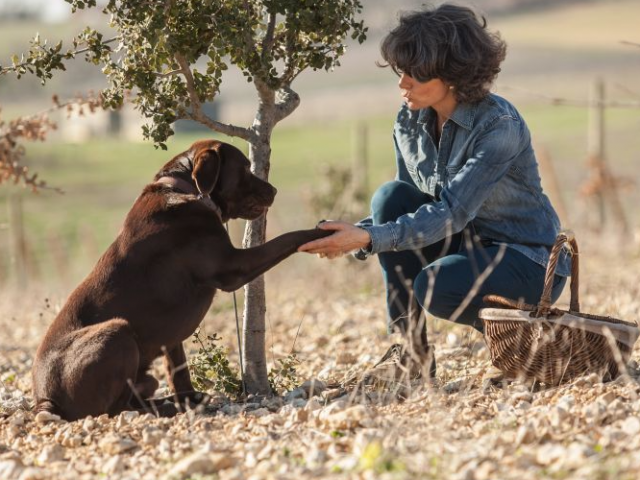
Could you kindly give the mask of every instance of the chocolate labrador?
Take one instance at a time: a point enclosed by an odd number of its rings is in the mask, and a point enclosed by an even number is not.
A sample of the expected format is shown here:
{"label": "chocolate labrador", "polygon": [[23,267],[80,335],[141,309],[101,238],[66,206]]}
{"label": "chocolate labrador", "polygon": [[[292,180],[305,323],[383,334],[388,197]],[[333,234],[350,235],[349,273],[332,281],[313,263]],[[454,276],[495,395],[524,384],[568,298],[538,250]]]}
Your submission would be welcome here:
{"label": "chocolate labrador", "polygon": [[113,415],[127,409],[146,407],[137,400],[152,398],[159,382],[147,372],[154,358],[164,355],[169,385],[180,401],[196,401],[203,396],[195,391],[191,383],[182,342],[193,334],[210,307],[216,290],[233,291],[254,279],[296,251],[300,245],[331,233],[317,229],[297,231],[284,234],[255,248],[238,249],[233,246],[224,227],[226,221],[234,218],[255,219],[264,213],[274,200],[277,189],[252,174],[249,161],[236,147],[213,140],[195,142],[189,150],[176,156],[157,173],[153,183],[146,186],[126,217],[122,230],[92,271],[71,295],[49,328],[36,354],[32,375],[36,411],[48,411],[69,420],[106,413]]}

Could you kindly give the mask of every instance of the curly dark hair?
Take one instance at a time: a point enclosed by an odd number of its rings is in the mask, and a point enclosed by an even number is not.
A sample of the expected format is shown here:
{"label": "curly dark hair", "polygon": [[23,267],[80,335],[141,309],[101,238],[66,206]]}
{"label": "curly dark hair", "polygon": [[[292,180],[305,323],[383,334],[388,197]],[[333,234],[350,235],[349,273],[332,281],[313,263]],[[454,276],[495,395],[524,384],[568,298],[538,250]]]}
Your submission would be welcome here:
{"label": "curly dark hair", "polygon": [[506,44],[501,38],[499,34],[488,31],[485,17],[468,8],[451,4],[443,4],[437,7],[427,7],[423,10],[405,13],[400,16],[399,25],[384,38],[381,45],[381,55],[386,63],[377,63],[381,67],[390,66],[396,74],[405,73],[419,82],[425,82],[437,77],[454,88],[454,93],[458,102],[469,103],[477,103],[488,95],[492,82],[500,71],[500,65],[506,54]]}

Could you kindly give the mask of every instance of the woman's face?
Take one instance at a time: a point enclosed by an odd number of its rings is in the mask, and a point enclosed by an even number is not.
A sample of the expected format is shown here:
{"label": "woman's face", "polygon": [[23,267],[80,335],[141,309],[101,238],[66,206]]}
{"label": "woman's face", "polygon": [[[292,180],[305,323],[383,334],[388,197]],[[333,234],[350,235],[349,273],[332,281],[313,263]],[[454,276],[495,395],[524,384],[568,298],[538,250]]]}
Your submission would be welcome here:
{"label": "woman's face", "polygon": [[431,107],[438,111],[442,109],[448,110],[451,106],[455,106],[455,97],[452,90],[441,80],[437,78],[432,79],[425,82],[420,82],[405,73],[402,73],[398,83],[401,90],[401,94],[408,107],[412,110],[416,110]]}

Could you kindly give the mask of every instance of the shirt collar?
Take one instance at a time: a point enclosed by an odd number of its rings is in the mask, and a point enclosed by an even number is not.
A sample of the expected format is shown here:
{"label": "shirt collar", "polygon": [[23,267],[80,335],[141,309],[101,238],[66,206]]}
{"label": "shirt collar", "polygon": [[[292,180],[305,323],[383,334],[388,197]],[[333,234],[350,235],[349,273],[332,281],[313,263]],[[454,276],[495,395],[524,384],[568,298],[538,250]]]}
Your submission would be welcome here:
{"label": "shirt collar", "polygon": [[[453,122],[466,129],[471,130],[473,126],[473,122],[478,108],[478,104],[459,103],[450,118]],[[430,107],[420,110],[418,118],[418,123],[426,123],[430,124],[436,119],[436,113],[434,109]]]}

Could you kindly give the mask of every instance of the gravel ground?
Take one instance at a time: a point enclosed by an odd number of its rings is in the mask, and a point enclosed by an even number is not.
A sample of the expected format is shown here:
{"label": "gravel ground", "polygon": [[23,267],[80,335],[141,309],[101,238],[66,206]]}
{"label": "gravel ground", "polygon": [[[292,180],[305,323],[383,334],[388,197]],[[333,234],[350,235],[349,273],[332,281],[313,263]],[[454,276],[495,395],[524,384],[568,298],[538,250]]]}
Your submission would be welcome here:
{"label": "gravel ground", "polygon": [[[29,369],[42,333],[60,306],[60,301],[47,299],[47,289],[19,296],[4,294],[0,326],[0,479],[187,478],[253,479],[344,478],[418,478],[474,480],[491,479],[631,479],[640,476],[640,391],[637,347],[629,364],[629,374],[604,385],[594,376],[586,376],[557,388],[534,389],[517,382],[503,388],[489,387],[482,381],[491,364],[481,336],[443,321],[429,323],[439,368],[436,386],[416,384],[405,401],[397,401],[391,396],[376,391],[364,399],[327,390],[309,398],[309,388],[297,389],[282,397],[238,403],[216,394],[207,407],[180,414],[171,419],[157,418],[150,413],[125,412],[114,418],[100,417],[67,423],[47,414],[32,414]],[[288,354],[303,320],[295,345],[300,364],[297,373],[300,382],[317,378],[317,385],[369,368],[390,344],[383,332],[383,308],[381,292],[368,291],[352,283],[353,273],[336,261],[332,268],[345,270],[344,281],[318,280],[323,298],[300,294],[278,294],[270,301],[268,341],[274,358]],[[631,243],[624,254],[611,254],[612,248],[583,247],[582,298],[583,310],[630,320],[640,319],[640,242]],[[231,312],[223,313],[230,321],[206,320],[208,332],[216,331],[227,340],[235,338]]]}

